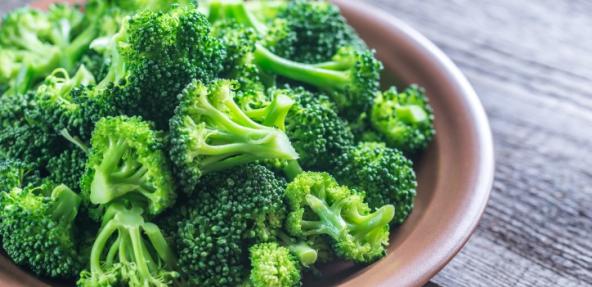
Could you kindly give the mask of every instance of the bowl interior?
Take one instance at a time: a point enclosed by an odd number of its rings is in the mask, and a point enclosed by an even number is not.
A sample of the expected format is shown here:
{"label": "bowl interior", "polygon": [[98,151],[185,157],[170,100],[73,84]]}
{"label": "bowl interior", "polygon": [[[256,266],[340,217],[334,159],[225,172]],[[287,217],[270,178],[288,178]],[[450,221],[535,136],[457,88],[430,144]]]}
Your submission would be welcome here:
{"label": "bowl interior", "polygon": [[[358,266],[347,263],[332,264],[321,268],[325,276],[321,278],[305,278],[305,286],[327,286],[332,285],[355,286],[411,286],[424,284],[454,256],[470,236],[486,204],[493,175],[493,156],[490,131],[483,110],[471,87],[455,66],[432,44],[404,24],[377,10],[356,1],[334,0],[341,8],[344,15],[370,46],[375,49],[385,66],[384,86],[396,84],[399,88],[414,82],[425,87],[436,116],[436,139],[415,162],[419,185],[414,211],[405,223],[391,232],[391,243],[386,257],[369,266]],[[0,257],[0,286],[45,286],[42,282],[16,267],[5,256]],[[43,8],[53,1],[37,1],[34,6]]]}

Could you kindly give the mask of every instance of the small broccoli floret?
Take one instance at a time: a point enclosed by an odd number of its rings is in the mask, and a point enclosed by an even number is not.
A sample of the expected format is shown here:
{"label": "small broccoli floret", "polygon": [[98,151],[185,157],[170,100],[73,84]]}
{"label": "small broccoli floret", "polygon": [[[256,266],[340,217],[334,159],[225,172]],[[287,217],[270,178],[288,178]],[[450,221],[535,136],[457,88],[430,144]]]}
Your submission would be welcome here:
{"label": "small broccoli floret", "polygon": [[295,236],[308,237],[329,236],[332,240],[334,249],[337,255],[345,259],[351,260],[362,263],[369,263],[385,255],[385,247],[388,243],[389,225],[394,215],[394,207],[390,205],[385,205],[372,212],[364,201],[363,195],[353,192],[344,186],[340,186],[328,173],[305,172],[300,174],[290,183],[286,189],[285,195],[290,206],[290,211],[287,222],[287,230]]}
{"label": "small broccoli floret", "polygon": [[90,260],[90,269],[82,272],[77,284],[84,287],[105,286],[157,287],[170,286],[174,280],[178,277],[178,273],[173,271],[176,265],[176,258],[164,236],[157,225],[145,221],[142,208],[135,205],[133,202],[116,202],[111,204],[106,211],[103,220],[103,224],[97,236],[92,248]]}
{"label": "small broccoli floret", "polygon": [[[182,95],[181,103],[177,109],[175,115],[170,121],[171,139],[170,156],[176,167],[175,172],[182,187],[188,192],[192,192],[200,176],[208,173],[259,160],[276,159],[295,159],[299,156],[294,150],[287,136],[280,130],[257,123],[248,117],[238,106],[234,100],[233,81],[217,80],[207,86],[198,82],[194,82],[186,88]],[[285,113],[274,110],[264,117],[276,122],[278,117]]]}
{"label": "small broccoli floret", "polygon": [[31,184],[38,184],[40,181],[40,177],[39,172],[35,169],[33,165],[22,162],[17,160],[7,159],[0,159],[0,196],[1,198],[1,193],[10,191],[14,188],[18,188],[25,187]]}
{"label": "small broccoli floret", "polygon": [[159,129],[168,129],[168,122],[179,102],[178,96],[185,86],[195,79],[207,82],[217,77],[223,67],[222,63],[226,53],[223,44],[211,35],[210,26],[206,18],[193,7],[187,7],[177,7],[165,12],[145,10],[123,22],[119,31],[107,41],[101,40],[100,44],[93,42],[93,47],[100,46],[109,64],[107,75],[97,85],[95,92],[108,94],[120,112],[129,115],[138,115],[155,122]]}
{"label": "small broccoli floret", "polygon": [[53,181],[62,183],[70,187],[71,186],[74,191],[79,191],[80,187],[80,181],[85,171],[87,156],[87,152],[75,147],[73,147],[64,151],[60,154],[54,157],[50,158],[45,169],[49,172],[49,179]]}
{"label": "small broccoli floret", "polygon": [[435,130],[433,124],[434,119],[433,112],[429,104],[424,90],[416,85],[412,85],[402,92],[397,92],[397,88],[393,87],[386,91],[377,93],[371,111],[370,121],[372,126],[382,138],[390,146],[401,150],[411,156],[426,148],[426,147],[435,135]]}
{"label": "small broccoli floret", "polygon": [[146,203],[149,214],[157,214],[174,203],[175,195],[172,177],[163,149],[163,138],[162,134],[153,130],[150,124],[139,119],[121,116],[103,118],[97,124],[92,137],[92,146],[85,173],[81,181],[81,186],[84,197],[89,199],[92,204],[105,204],[124,196],[137,196],[137,200]]}
{"label": "small broccoli floret", "polygon": [[289,249],[281,246],[276,243],[263,243],[252,246],[249,250],[250,254],[251,272],[249,280],[249,284],[254,287],[283,287],[300,286],[301,275],[299,262],[295,256],[291,254]]}
{"label": "small broccoli floret", "polygon": [[354,120],[371,107],[374,95],[379,90],[379,81],[382,65],[374,56],[373,52],[368,50],[358,50],[352,47],[341,47],[331,61],[314,64],[308,64],[292,61],[274,54],[258,43],[254,55],[254,62],[265,71],[271,72],[285,77],[289,79],[306,83],[326,92],[336,104],[342,115],[350,120]]}
{"label": "small broccoli floret", "polygon": [[28,113],[33,110],[36,104],[34,94],[35,93],[29,92],[27,93],[22,93],[11,95],[0,96],[0,131],[7,128],[14,127],[21,125],[26,121],[26,117]]}
{"label": "small broccoli floret", "polygon": [[[286,24],[288,30],[292,31],[295,35],[291,42],[283,45],[291,45],[293,48],[292,55],[275,52],[280,56],[291,59],[298,62],[311,63],[316,63],[330,60],[332,56],[336,54],[339,48],[346,46],[352,46],[361,50],[367,49],[364,43],[350,26],[349,26],[337,7],[327,1],[319,1],[298,0],[294,1],[290,1],[280,7],[276,17],[285,20]],[[263,7],[259,9],[269,10],[269,7]]]}
{"label": "small broccoli floret", "polygon": [[333,173],[339,182],[353,188],[365,191],[366,195],[366,200],[371,208],[379,208],[384,205],[391,204],[395,206],[396,213],[393,223],[400,224],[406,219],[413,209],[417,184],[412,162],[405,157],[403,153],[395,149],[389,148],[382,143],[360,143],[342,155],[336,158]]}
{"label": "small broccoli floret", "polygon": [[80,29],[83,17],[81,12],[74,7],[63,5],[52,5],[46,13],[28,8],[15,10],[4,17],[0,26],[0,75],[0,83],[7,83],[13,79],[20,77],[19,81],[23,84],[15,91],[22,93],[57,68],[62,67],[70,71],[74,69],[78,61],[96,34],[96,25],[92,24]]}
{"label": "small broccoli floret", "polygon": [[0,234],[2,238],[2,245],[7,254],[18,264],[29,268],[37,275],[59,278],[72,278],[81,270],[81,260],[77,252],[77,245],[73,233],[73,223],[78,211],[80,200],[79,196],[64,185],[55,185],[48,182],[38,186],[29,186],[22,188],[17,187],[0,197]]}
{"label": "small broccoli floret", "polygon": [[276,234],[282,227],[286,212],[283,202],[283,192],[286,182],[262,166],[251,164],[205,176],[197,187],[196,195],[186,207],[187,211],[179,224],[177,239],[180,271],[190,286],[237,286],[248,278],[248,250],[249,242],[262,242],[275,240]]}
{"label": "small broccoli floret", "polygon": [[78,138],[84,142],[88,142],[96,122],[103,117],[117,114],[117,112],[111,104],[109,100],[88,91],[95,82],[94,77],[84,66],[80,66],[76,74],[71,78],[67,71],[61,68],[57,69],[40,85],[35,94],[35,98],[37,105],[32,114],[33,120],[48,129],[59,133],[65,130],[72,136]]}
{"label": "small broccoli floret", "polygon": [[57,134],[36,124],[26,120],[22,122],[19,122],[16,126],[3,129],[0,133],[0,148],[5,158],[22,160],[22,161],[33,164],[37,168],[41,168],[46,165],[47,161],[52,157],[60,153],[63,149],[63,147],[68,145],[67,141]]}

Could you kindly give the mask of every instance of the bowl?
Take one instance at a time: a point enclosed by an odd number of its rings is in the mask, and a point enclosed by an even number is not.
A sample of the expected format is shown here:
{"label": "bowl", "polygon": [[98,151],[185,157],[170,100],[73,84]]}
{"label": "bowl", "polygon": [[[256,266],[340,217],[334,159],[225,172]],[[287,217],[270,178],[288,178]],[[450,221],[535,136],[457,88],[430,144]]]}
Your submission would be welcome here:
{"label": "bowl", "polygon": [[[406,222],[392,231],[388,255],[370,266],[359,266],[344,263],[323,267],[325,278],[305,279],[305,286],[421,286],[446,265],[462,247],[473,232],[486,206],[493,179],[494,166],[492,136],[486,116],[478,98],[468,81],[447,56],[432,43],[406,24],[379,10],[357,1],[334,0],[350,23],[376,52],[385,65],[384,85],[405,86],[414,82],[425,87],[436,117],[436,139],[415,163],[419,186],[414,210]],[[43,282],[15,266],[5,256],[0,256],[0,286],[48,286]],[[37,1],[34,6],[42,8],[55,1]]]}

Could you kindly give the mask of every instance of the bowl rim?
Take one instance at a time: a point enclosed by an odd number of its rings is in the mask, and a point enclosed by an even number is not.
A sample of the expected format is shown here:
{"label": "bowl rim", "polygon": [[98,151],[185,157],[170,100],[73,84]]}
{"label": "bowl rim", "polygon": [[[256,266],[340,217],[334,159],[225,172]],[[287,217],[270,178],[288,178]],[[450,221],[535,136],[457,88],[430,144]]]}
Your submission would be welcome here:
{"label": "bowl rim", "polygon": [[[446,242],[445,246],[452,246],[447,250],[439,254],[438,258],[433,257],[420,268],[402,280],[398,278],[385,278],[383,284],[387,286],[420,286],[426,283],[441,270],[457,255],[476,229],[479,222],[485,210],[493,184],[495,167],[493,137],[485,111],[474,89],[463,73],[445,53],[432,42],[412,27],[401,20],[377,7],[363,1],[330,0],[342,9],[346,8],[359,14],[371,14],[375,22],[381,22],[388,28],[389,32],[393,34],[415,48],[420,55],[428,61],[433,62],[437,72],[446,78],[447,82],[454,86],[455,92],[465,103],[467,108],[466,112],[473,121],[471,125],[474,130],[475,139],[478,149],[476,153],[477,161],[475,174],[477,175],[473,190],[471,203],[463,208],[464,216],[462,224],[455,222],[458,228],[442,241]],[[356,283],[361,283],[372,274],[360,274],[340,286],[356,286]]]}

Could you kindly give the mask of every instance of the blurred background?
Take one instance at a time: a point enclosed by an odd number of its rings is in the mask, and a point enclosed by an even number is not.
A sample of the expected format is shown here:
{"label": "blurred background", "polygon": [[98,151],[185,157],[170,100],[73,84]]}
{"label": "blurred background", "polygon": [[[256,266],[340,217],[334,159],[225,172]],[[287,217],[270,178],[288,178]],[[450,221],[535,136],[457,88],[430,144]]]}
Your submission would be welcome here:
{"label": "blurred background", "polygon": [[[460,67],[474,86],[489,116],[496,145],[496,177],[488,208],[475,234],[459,255],[433,279],[429,286],[592,286],[592,137],[592,1],[580,0],[365,0],[368,4],[376,6],[405,21],[433,41]],[[0,0],[0,15],[11,8],[31,2],[20,0]]]}

